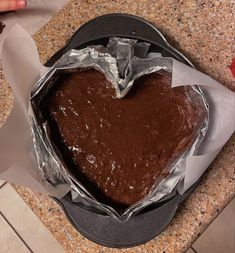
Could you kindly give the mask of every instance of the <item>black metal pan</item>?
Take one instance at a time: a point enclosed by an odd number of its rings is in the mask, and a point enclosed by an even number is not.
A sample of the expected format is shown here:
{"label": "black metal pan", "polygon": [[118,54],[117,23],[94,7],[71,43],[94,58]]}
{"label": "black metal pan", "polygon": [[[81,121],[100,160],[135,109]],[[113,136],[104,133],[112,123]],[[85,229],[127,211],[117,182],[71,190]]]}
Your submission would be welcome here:
{"label": "black metal pan", "polygon": [[[96,243],[110,247],[123,248],[136,246],[152,239],[164,230],[175,214],[179,206],[188,195],[192,192],[196,185],[193,185],[189,190],[182,195],[178,194],[167,200],[157,204],[153,204],[132,217],[127,222],[120,222],[105,214],[95,212],[92,208],[88,208],[80,203],[73,203],[69,194],[62,199],[54,199],[63,209],[67,217],[73,226],[83,235]],[[142,18],[127,14],[108,14],[91,20],[79,28],[70,39],[65,46],[56,53],[46,62],[45,66],[52,66],[63,54],[72,49],[80,49],[90,45],[101,44],[106,45],[109,38],[114,36],[119,37],[133,38],[151,43],[150,51],[155,52],[159,52],[164,56],[172,57],[188,65],[193,67],[192,63],[181,53],[171,46],[169,44],[159,30],[151,24]]]}

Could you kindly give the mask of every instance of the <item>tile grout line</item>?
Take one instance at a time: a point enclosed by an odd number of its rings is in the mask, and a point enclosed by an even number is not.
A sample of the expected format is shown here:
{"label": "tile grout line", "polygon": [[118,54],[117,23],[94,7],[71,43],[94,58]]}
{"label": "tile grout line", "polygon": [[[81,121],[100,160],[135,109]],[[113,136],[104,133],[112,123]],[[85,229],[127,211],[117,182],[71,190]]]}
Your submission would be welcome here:
{"label": "tile grout line", "polygon": [[8,182],[4,182],[1,186],[0,184],[0,189],[4,187],[7,183]]}
{"label": "tile grout line", "polygon": [[198,253],[194,248],[192,245],[191,248],[194,253]]}
{"label": "tile grout line", "polygon": [[2,217],[5,221],[10,227],[18,237],[25,246],[29,251],[30,253],[34,253],[27,243],[25,241],[21,236],[12,225],[4,215],[1,211],[0,213],[0,217],[1,215]]}

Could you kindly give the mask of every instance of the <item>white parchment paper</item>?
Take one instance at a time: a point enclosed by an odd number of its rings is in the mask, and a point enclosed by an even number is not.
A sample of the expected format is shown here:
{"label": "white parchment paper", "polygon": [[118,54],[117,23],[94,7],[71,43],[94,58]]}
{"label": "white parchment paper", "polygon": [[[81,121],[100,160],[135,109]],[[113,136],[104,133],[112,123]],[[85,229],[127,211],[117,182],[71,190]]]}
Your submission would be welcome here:
{"label": "white parchment paper", "polygon": [[[51,195],[55,195],[53,187],[47,186],[43,186],[35,156],[32,137],[28,115],[28,103],[30,92],[42,73],[45,69],[40,63],[35,43],[29,35],[21,26],[16,25],[8,34],[3,45],[3,52],[2,57],[4,74],[10,85],[14,93],[14,104],[13,109],[8,119],[0,130],[0,179],[4,180],[28,187],[41,192],[46,192]],[[206,95],[210,106],[209,129],[206,137],[201,145],[197,156],[192,156],[185,158],[186,168],[184,180],[177,186],[180,193],[185,192],[193,183],[197,181],[222,148],[233,133],[235,129],[235,94],[216,81],[204,74],[175,60],[173,61],[172,87],[183,85],[198,85],[202,88]],[[70,189],[64,185],[60,185],[62,190],[59,197],[65,195]]]}
{"label": "white parchment paper", "polygon": [[185,178],[178,188],[179,192],[182,193],[188,189],[192,184],[196,182],[203,173],[218,154],[219,152],[226,143],[235,130],[235,93],[225,87],[207,75],[200,72],[177,61],[174,61],[172,80],[172,87],[181,86],[183,82],[186,85],[199,85],[206,95],[210,110],[209,111],[209,126],[207,134],[201,145],[197,156],[189,156],[186,160],[186,167]]}
{"label": "white parchment paper", "polygon": [[12,28],[15,24],[19,24],[31,35],[35,33],[53,17],[69,0],[27,0],[27,6],[23,9],[3,15],[0,15],[0,19],[6,26],[0,36],[0,60],[1,56],[3,42],[8,33]]}

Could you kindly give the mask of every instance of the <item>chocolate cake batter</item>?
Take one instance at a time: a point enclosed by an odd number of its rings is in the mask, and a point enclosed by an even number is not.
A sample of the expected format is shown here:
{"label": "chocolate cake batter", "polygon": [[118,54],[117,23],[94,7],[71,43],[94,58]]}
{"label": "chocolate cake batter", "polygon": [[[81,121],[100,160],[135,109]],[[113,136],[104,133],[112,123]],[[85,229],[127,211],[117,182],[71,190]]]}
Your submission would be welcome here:
{"label": "chocolate cake batter", "polygon": [[149,194],[156,180],[166,167],[183,152],[192,143],[195,132],[199,126],[199,111],[192,106],[186,94],[184,86],[172,89],[168,78],[155,73],[144,76],[138,79],[128,94],[122,99],[115,98],[115,90],[103,74],[95,70],[86,70],[86,71],[74,74],[68,74],[62,77],[54,90],[48,96],[45,103],[47,114],[54,137],[54,141],[58,147],[69,169],[87,188],[97,199],[103,203],[109,204],[115,207],[119,206],[126,207],[136,202]]}

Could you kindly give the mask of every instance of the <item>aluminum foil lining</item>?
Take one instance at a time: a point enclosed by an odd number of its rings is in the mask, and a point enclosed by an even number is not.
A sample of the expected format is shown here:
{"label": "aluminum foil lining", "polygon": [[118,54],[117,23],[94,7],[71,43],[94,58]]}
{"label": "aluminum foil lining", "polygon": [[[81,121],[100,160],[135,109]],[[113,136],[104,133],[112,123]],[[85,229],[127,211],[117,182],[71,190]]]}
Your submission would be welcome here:
{"label": "aluminum foil lining", "polygon": [[163,57],[158,54],[148,54],[150,44],[143,42],[138,42],[132,39],[118,38],[110,38],[108,45],[105,47],[101,45],[92,46],[79,50],[72,50],[64,54],[44,75],[36,84],[33,89],[31,94],[29,115],[31,120],[32,129],[39,168],[43,177],[41,182],[45,182],[45,188],[48,183],[55,188],[61,184],[68,184],[71,188],[71,199],[75,202],[80,202],[85,205],[95,212],[102,213],[109,215],[121,221],[125,221],[148,205],[161,201],[175,194],[177,185],[184,177],[185,168],[186,164],[185,159],[188,155],[195,155],[201,142],[206,134],[208,127],[208,117],[209,111],[204,94],[198,86],[191,86],[188,90],[188,96],[192,103],[207,114],[196,136],[194,143],[181,156],[178,160],[173,162],[164,172],[168,172],[168,176],[159,179],[151,193],[142,200],[127,208],[123,213],[119,213],[110,206],[99,203],[71,173],[64,163],[61,155],[53,143],[50,137],[50,130],[40,111],[40,103],[49,90],[56,82],[60,75],[66,73],[89,68],[93,68],[103,73],[115,88],[116,92],[116,96],[120,99],[126,95],[133,85],[135,79],[141,76],[155,72],[171,77],[173,62],[172,58]]}

